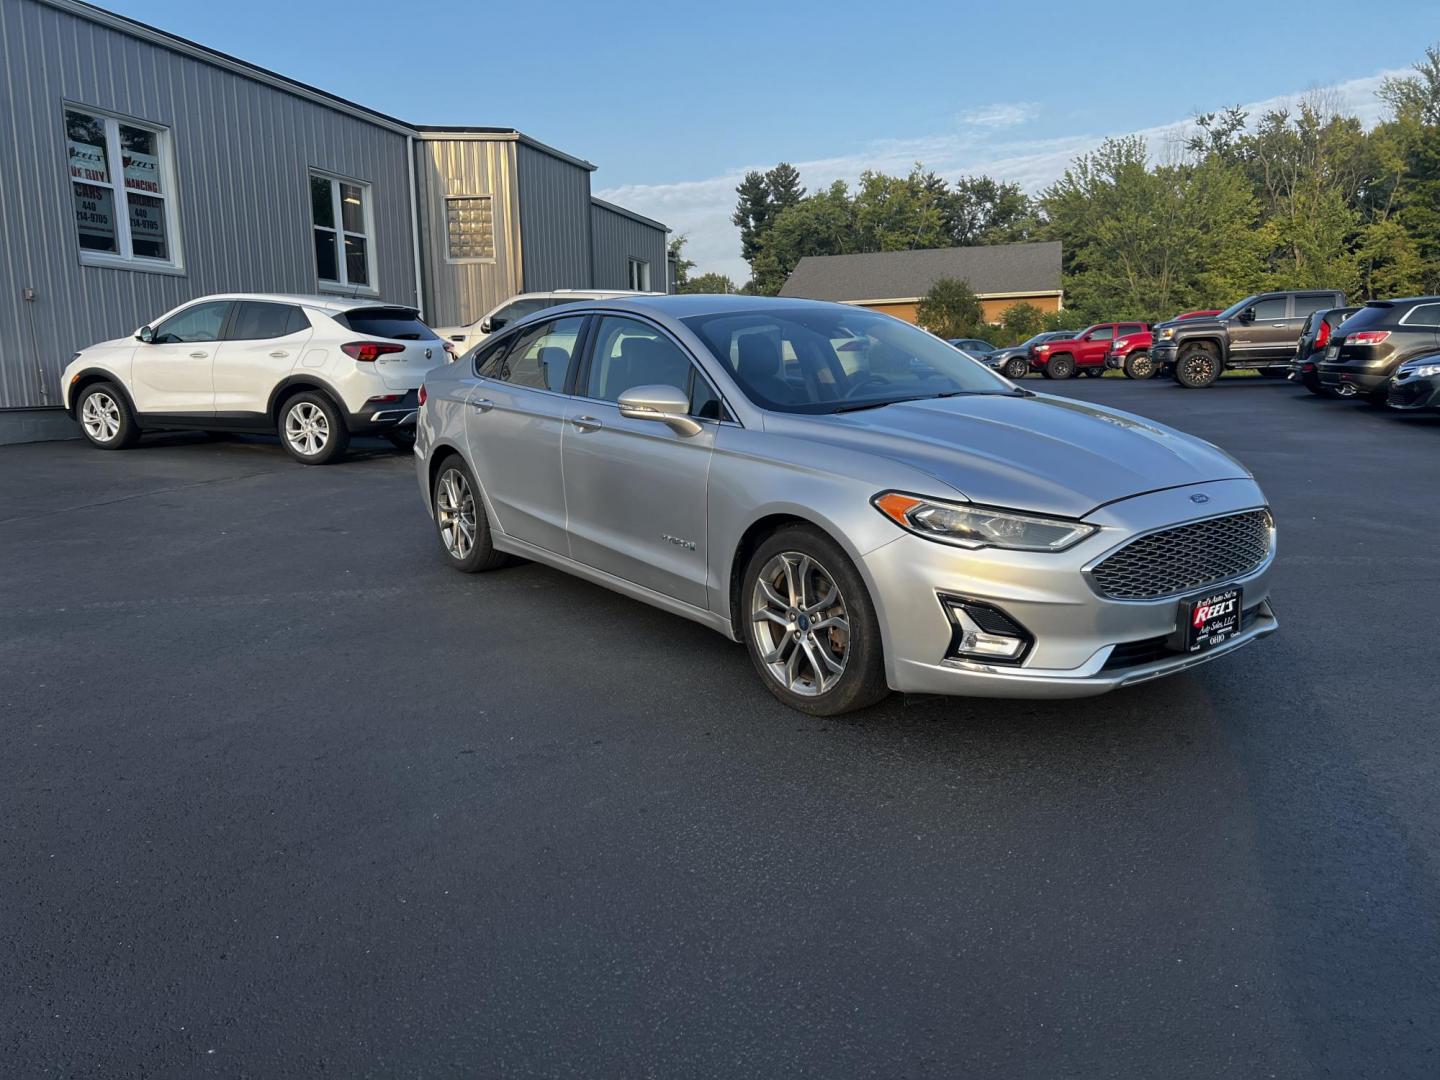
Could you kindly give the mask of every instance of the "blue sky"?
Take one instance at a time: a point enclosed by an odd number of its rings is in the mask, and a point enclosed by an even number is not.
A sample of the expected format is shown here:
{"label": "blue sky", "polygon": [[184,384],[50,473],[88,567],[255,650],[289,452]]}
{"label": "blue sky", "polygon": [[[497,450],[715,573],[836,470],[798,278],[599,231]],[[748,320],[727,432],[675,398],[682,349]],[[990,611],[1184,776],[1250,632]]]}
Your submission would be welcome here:
{"label": "blue sky", "polygon": [[948,176],[979,171],[1037,190],[1106,135],[1144,132],[1159,154],[1193,113],[1232,104],[1261,104],[1325,87],[1338,105],[1376,119],[1373,91],[1384,74],[1408,67],[1440,36],[1440,5],[1402,0],[1386,5],[1383,18],[1366,18],[1353,3],[1313,2],[1284,8],[1261,3],[1004,3],[746,2],[714,5],[474,4],[412,0],[404,5],[357,0],[342,6],[260,0],[238,5],[198,4],[192,0],[109,0],[104,6],[413,122],[509,125],[598,164],[594,189],[687,233],[701,268],[743,273],[730,216],[734,184],[745,169],[791,160],[811,187],[854,176],[866,166],[903,172],[916,159]]}

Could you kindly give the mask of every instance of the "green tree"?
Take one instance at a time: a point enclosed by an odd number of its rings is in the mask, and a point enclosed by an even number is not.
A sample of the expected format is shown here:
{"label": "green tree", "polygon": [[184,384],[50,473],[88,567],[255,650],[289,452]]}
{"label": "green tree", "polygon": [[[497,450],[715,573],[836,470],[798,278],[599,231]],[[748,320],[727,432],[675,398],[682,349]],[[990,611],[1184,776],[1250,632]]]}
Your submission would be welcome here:
{"label": "green tree", "polygon": [[776,295],[801,258],[810,255],[846,254],[860,250],[856,245],[856,213],[845,184],[838,180],[828,188],[803,199],[780,212],[765,234],[758,253],[752,264],[751,290],[760,295]]}
{"label": "green tree", "polygon": [[987,176],[962,177],[944,192],[942,206],[945,230],[952,245],[961,246],[1023,242],[1031,237],[1039,223],[1034,203],[1016,183],[999,183]]}
{"label": "green tree", "polygon": [[976,336],[984,321],[982,305],[967,283],[956,278],[941,278],[934,283],[917,306],[916,317],[918,325],[945,339]]}
{"label": "green tree", "polygon": [[1015,344],[1026,340],[1040,331],[1044,323],[1044,313],[1034,305],[1023,301],[1009,306],[1001,313],[1000,324],[1004,331],[1009,344]]}
{"label": "green tree", "polygon": [[733,281],[726,275],[716,272],[707,272],[690,278],[675,291],[682,293],[701,294],[732,294],[738,291]]}
{"label": "green tree", "polygon": [[668,247],[669,260],[674,276],[673,284],[677,292],[688,291],[683,287],[687,284],[689,277],[689,272],[695,268],[696,262],[685,257],[683,250],[689,238],[686,234],[677,234],[670,239]]}
{"label": "green tree", "polygon": [[752,267],[752,282],[756,273],[756,261],[762,251],[765,236],[778,216],[784,211],[800,203],[805,198],[805,190],[800,184],[798,171],[788,163],[783,162],[764,173],[754,170],[747,172],[737,190],[738,202],[731,221],[740,229],[742,256]]}

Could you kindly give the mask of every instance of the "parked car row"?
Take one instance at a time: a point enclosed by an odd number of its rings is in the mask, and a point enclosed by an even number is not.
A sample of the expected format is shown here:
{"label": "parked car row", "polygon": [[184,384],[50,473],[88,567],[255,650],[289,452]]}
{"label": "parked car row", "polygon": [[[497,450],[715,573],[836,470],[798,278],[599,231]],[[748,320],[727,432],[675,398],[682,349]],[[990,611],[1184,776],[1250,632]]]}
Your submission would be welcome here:
{"label": "parked car row", "polygon": [[1319,396],[1362,399],[1372,404],[1405,409],[1440,409],[1440,295],[1370,301],[1362,307],[1339,307],[1317,312],[1308,319],[1288,373],[1290,378]]}

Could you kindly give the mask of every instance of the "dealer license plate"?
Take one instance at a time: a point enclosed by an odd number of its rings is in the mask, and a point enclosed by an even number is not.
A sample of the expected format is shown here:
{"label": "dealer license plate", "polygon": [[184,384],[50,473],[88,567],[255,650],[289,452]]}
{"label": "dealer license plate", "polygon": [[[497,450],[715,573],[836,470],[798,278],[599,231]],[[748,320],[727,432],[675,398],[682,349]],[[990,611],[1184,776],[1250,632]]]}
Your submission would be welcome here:
{"label": "dealer license plate", "polygon": [[1186,629],[1186,647],[1188,652],[1198,652],[1221,644],[1240,633],[1243,608],[1243,591],[1239,588],[1231,588],[1183,600],[1180,605],[1182,624]]}

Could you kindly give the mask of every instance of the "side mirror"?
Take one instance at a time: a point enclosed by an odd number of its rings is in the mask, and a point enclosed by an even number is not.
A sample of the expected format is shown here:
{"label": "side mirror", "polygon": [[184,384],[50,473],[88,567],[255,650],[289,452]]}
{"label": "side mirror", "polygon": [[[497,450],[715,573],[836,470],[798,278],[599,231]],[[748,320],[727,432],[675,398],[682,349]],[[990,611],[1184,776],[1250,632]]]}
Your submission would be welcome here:
{"label": "side mirror", "polygon": [[617,402],[620,414],[630,419],[659,421],[665,423],[680,436],[693,436],[703,430],[702,426],[689,416],[689,401],[687,395],[678,388],[667,385],[647,385],[633,388],[622,393]]}
{"label": "side mirror", "polygon": [[489,334],[496,332],[505,326],[508,320],[502,317],[487,317],[481,322],[480,329],[482,333]]}
{"label": "side mirror", "polygon": [[147,325],[142,327],[136,332],[135,337],[138,341],[148,344],[153,342],[154,332],[152,327]]}
{"label": "side mirror", "polygon": [[1239,313],[1237,317],[1240,322],[1245,323],[1252,323],[1255,319],[1255,312],[1253,308],[1247,308]]}

